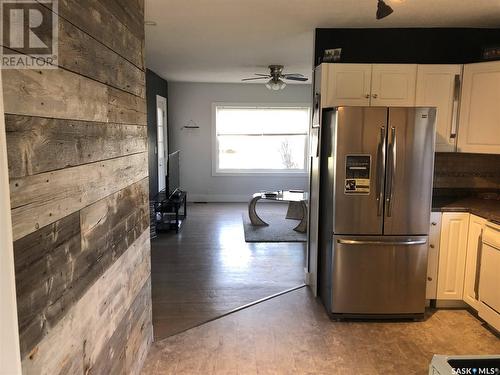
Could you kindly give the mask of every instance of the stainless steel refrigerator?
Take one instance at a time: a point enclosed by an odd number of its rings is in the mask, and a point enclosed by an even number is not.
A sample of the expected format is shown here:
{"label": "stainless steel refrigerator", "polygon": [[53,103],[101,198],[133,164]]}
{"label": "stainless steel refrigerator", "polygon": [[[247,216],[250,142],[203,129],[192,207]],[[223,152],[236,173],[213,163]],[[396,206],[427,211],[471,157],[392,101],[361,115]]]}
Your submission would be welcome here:
{"label": "stainless steel refrigerator", "polygon": [[319,288],[320,296],[330,314],[340,317],[380,318],[385,317],[420,317],[424,314],[427,260],[427,248],[431,203],[434,156],[435,121],[436,112],[435,108],[339,107],[324,112],[321,131],[320,160],[319,262]]}

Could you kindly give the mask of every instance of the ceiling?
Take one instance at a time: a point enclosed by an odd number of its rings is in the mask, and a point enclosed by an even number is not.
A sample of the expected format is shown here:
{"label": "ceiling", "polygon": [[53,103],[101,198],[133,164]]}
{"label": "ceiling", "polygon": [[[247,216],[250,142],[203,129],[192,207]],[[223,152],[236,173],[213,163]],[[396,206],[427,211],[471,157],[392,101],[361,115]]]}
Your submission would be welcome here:
{"label": "ceiling", "polygon": [[146,21],[155,21],[157,26],[146,26],[146,63],[148,67],[169,81],[204,82],[238,82],[256,72],[266,73],[268,64],[283,64],[287,73],[301,73],[310,77],[313,58],[313,29],[322,27],[500,27],[500,0],[385,0],[394,10],[393,14],[382,20],[375,20],[377,0],[146,0]]}

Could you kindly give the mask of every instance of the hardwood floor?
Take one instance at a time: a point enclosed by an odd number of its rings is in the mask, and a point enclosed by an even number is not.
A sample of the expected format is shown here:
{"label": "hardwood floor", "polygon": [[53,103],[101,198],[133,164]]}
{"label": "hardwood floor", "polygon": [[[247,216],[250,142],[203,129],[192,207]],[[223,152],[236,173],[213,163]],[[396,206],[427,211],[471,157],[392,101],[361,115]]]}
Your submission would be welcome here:
{"label": "hardwood floor", "polygon": [[426,374],[433,354],[500,354],[500,340],[481,325],[480,321],[464,310],[438,310],[421,322],[338,322],[330,320],[322,307],[306,288],[302,288],[251,307],[153,344],[143,371],[143,375],[190,374],[368,374]]}
{"label": "hardwood floor", "polygon": [[[241,215],[247,208],[246,204],[217,204],[192,204],[188,206],[188,217],[179,234],[171,233],[163,234],[152,241],[152,290],[154,335],[156,340],[170,336],[220,316],[241,306],[303,284],[305,260],[305,243],[245,243]],[[287,204],[267,204],[259,205],[259,212],[267,211],[280,212],[285,216]]]}

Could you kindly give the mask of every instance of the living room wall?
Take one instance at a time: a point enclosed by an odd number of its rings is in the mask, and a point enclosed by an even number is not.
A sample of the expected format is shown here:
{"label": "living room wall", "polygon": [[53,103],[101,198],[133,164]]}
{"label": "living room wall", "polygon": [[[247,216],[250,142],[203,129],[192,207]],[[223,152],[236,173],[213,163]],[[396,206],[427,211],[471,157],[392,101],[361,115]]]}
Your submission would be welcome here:
{"label": "living room wall", "polygon": [[[238,103],[309,103],[311,99],[311,85],[288,85],[283,91],[275,92],[270,91],[262,84],[216,83],[189,83],[171,82],[168,87],[169,107],[169,130],[171,151],[181,150],[181,187],[188,192],[189,201],[226,202],[245,202],[249,200],[252,194],[261,190],[294,189],[308,190],[308,179],[306,175],[296,176],[212,176],[212,106],[213,102]],[[197,125],[200,129],[184,129],[186,125]]]}
{"label": "living room wall", "polygon": [[59,0],[58,15],[59,31],[58,66],[53,69],[2,70],[13,233],[18,320],[23,374],[139,374],[152,340],[148,182],[144,56],[144,0],[97,0],[91,1]]}

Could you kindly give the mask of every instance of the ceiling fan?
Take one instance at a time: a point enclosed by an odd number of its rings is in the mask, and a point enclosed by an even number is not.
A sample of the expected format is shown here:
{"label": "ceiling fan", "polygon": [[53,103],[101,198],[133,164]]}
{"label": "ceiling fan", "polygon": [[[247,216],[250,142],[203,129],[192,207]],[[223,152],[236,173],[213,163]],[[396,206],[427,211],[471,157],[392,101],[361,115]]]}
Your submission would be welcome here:
{"label": "ceiling fan", "polygon": [[266,87],[270,90],[275,90],[275,91],[284,89],[286,86],[285,80],[295,81],[299,81],[303,82],[308,81],[308,78],[301,74],[295,73],[283,74],[284,65],[269,65],[270,74],[263,74],[255,73],[255,75],[259,77],[241,79],[244,81],[248,81],[265,79],[268,80]]}

